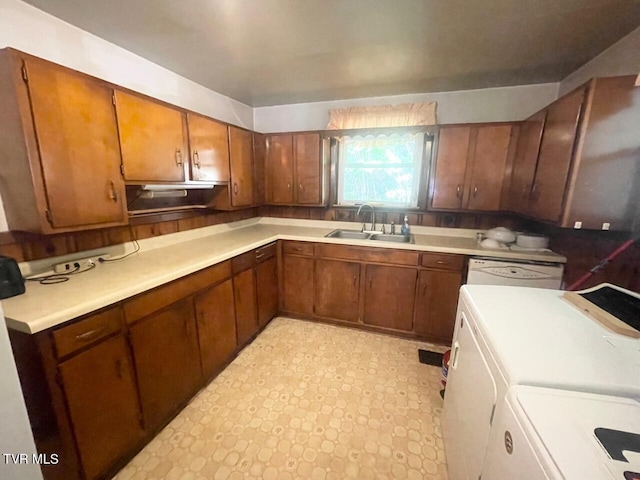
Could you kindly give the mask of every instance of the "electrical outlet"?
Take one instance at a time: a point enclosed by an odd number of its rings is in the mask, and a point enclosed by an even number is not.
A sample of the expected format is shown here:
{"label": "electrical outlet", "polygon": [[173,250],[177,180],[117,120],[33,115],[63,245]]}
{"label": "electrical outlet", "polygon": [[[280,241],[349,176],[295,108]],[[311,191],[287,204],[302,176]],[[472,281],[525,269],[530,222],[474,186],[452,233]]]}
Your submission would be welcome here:
{"label": "electrical outlet", "polygon": [[80,272],[84,271],[92,267],[102,259],[106,260],[110,258],[110,254],[103,254],[95,256],[77,259],[62,263],[54,265],[54,272],[58,274],[66,274]]}

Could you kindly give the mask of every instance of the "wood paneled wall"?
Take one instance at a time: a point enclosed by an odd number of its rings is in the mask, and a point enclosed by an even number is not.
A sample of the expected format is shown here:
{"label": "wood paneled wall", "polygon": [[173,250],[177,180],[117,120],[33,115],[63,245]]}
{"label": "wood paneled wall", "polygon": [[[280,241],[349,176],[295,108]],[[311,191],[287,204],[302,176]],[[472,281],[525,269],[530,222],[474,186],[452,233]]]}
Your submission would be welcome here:
{"label": "wood paneled wall", "polygon": [[35,260],[89,250],[128,242],[135,238],[140,240],[151,237],[256,217],[258,213],[257,207],[240,210],[225,212],[177,212],[161,214],[145,217],[134,217],[130,219],[130,226],[117,227],[54,235],[38,235],[21,232],[6,232],[0,233],[0,255],[10,256],[19,262]]}
{"label": "wood paneled wall", "polygon": [[[517,230],[523,222],[519,219],[508,215],[498,214],[436,213],[419,212],[417,213],[407,213],[410,225],[437,227],[480,229],[486,229],[498,226],[504,226]],[[259,210],[261,216],[270,217],[338,221],[352,222],[361,224],[364,219],[370,224],[370,213],[368,209],[365,216],[356,216],[357,208],[344,208],[290,207],[262,206]],[[380,210],[376,209],[376,224],[379,225],[383,223],[388,226],[392,222],[396,223],[398,233],[405,213],[401,212]]]}

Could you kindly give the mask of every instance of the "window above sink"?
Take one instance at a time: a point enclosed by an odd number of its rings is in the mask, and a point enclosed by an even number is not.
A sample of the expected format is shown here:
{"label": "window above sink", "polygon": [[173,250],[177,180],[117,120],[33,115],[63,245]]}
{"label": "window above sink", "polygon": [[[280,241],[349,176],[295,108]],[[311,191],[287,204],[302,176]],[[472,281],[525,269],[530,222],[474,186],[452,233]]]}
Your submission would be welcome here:
{"label": "window above sink", "polygon": [[377,206],[415,208],[419,206],[420,190],[422,174],[428,163],[424,157],[430,158],[432,143],[432,137],[423,132],[413,133],[345,136],[338,139],[337,172],[337,206],[352,206],[370,202]]}

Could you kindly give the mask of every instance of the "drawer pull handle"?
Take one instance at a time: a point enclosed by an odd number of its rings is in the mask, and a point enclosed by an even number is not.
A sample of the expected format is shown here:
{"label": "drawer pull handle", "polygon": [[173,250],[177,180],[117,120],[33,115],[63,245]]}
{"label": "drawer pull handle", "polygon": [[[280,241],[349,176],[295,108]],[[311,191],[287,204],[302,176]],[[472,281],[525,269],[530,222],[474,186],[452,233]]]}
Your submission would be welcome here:
{"label": "drawer pull handle", "polygon": [[259,259],[265,256],[267,254],[263,253],[258,253],[260,254],[256,254],[255,258],[258,259]]}
{"label": "drawer pull handle", "polygon": [[177,148],[175,154],[176,165],[179,167],[182,167],[183,163],[182,157],[182,153],[180,148]]}
{"label": "drawer pull handle", "polygon": [[83,341],[89,341],[95,338],[101,334],[106,328],[105,326],[102,326],[97,328],[81,334],[76,335],[76,340]]}
{"label": "drawer pull handle", "polygon": [[114,182],[113,181],[109,181],[109,196],[112,201],[116,203],[118,202],[118,196],[116,191]]}
{"label": "drawer pull handle", "polygon": [[436,263],[441,265],[448,264],[448,262],[443,260],[438,260]]}
{"label": "drawer pull handle", "polygon": [[233,188],[234,194],[236,194],[237,196],[238,192],[238,184],[236,183],[235,182]]}

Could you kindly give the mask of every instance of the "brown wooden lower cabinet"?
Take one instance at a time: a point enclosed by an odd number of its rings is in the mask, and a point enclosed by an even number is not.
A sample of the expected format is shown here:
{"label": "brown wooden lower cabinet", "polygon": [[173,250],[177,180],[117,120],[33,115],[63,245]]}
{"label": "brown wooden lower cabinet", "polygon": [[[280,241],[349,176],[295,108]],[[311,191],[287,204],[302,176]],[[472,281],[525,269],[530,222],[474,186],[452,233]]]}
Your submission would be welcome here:
{"label": "brown wooden lower cabinet", "polygon": [[204,378],[210,378],[222,368],[235,351],[237,346],[236,323],[232,279],[226,281],[200,294],[195,297],[195,304],[202,368]]}
{"label": "brown wooden lower cabinet", "polygon": [[285,311],[304,315],[312,315],[314,307],[314,259],[308,257],[289,255],[284,255],[283,260],[283,292],[284,296],[283,303],[283,307]]}
{"label": "brown wooden lower cabinet", "polygon": [[375,330],[444,343],[451,343],[459,290],[466,261],[462,255],[405,250],[294,241],[285,241],[282,246],[283,258],[281,285],[283,294],[282,309],[285,313],[327,321],[334,321],[371,330]]}
{"label": "brown wooden lower cabinet", "polygon": [[274,256],[260,263],[256,267],[256,293],[258,312],[258,321],[259,327],[263,327],[278,313],[278,271],[277,258]]}
{"label": "brown wooden lower cabinet", "polygon": [[354,322],[358,322],[359,314],[360,263],[334,260],[318,259],[315,266],[315,315]]}
{"label": "brown wooden lower cabinet", "polygon": [[94,478],[110,466],[114,461],[140,442],[144,434],[134,375],[124,336],[118,335],[83,352],[60,364],[59,368],[62,387],[65,393],[72,427],[76,440],[84,475],[88,478]]}
{"label": "brown wooden lower cabinet", "polygon": [[365,324],[400,330],[408,332],[412,331],[415,292],[417,276],[417,269],[378,265],[367,265],[365,279],[364,315],[363,320]]}
{"label": "brown wooden lower cabinet", "polygon": [[255,286],[254,272],[253,267],[234,276],[233,281],[233,285],[236,315],[238,345],[243,345],[255,334],[258,329]]}
{"label": "brown wooden lower cabinet", "polygon": [[145,428],[154,429],[160,425],[203,384],[198,340],[192,300],[188,298],[180,301],[161,311],[148,317],[130,328],[130,335],[137,375]]}
{"label": "brown wooden lower cabinet", "polygon": [[462,274],[458,271],[421,270],[419,276],[418,286],[416,297],[414,331],[431,339],[443,342],[450,342],[453,335],[459,290],[462,283]]}

